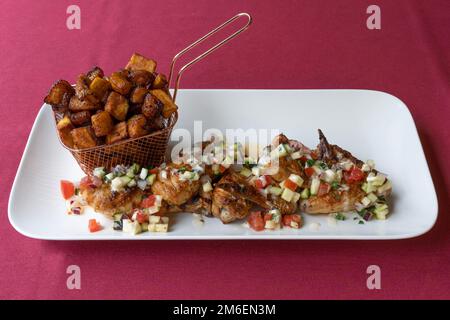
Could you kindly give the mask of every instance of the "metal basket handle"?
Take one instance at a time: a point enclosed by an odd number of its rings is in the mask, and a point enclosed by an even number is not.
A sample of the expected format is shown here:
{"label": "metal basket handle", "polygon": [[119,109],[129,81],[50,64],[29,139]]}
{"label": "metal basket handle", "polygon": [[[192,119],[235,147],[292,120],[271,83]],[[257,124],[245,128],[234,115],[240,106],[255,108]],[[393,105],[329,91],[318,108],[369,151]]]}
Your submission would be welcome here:
{"label": "metal basket handle", "polygon": [[238,30],[220,42],[212,47],[189,62],[182,67],[179,71],[176,79],[173,97],[173,101],[175,102],[182,74],[195,63],[201,60],[210,54],[241,33],[248,29],[252,22],[252,18],[250,14],[246,13],[239,13],[214,29],[175,55],[173,59],[171,64],[168,82],[170,87],[173,75],[173,71],[177,60],[183,55],[191,49],[201,43],[214,34],[221,30],[225,27],[241,17],[247,17],[247,23],[242,27]]}

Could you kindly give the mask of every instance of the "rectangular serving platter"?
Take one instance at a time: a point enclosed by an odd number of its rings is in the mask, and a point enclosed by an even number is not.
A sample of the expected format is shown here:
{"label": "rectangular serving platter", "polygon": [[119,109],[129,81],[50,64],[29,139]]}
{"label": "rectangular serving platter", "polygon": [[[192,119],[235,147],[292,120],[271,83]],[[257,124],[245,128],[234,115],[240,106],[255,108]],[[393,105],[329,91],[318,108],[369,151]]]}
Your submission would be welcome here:
{"label": "rectangular serving platter", "polygon": [[[68,151],[61,146],[56,135],[52,111],[49,105],[42,106],[33,126],[11,190],[8,209],[9,220],[15,229],[27,237],[51,240],[150,240],[203,239],[333,239],[364,240],[401,239],[419,236],[431,229],[437,218],[438,207],[436,194],[416,128],[412,117],[406,105],[396,97],[382,92],[366,90],[180,90],[177,103],[180,107],[179,120],[172,135],[172,139],[179,137],[184,132],[178,129],[187,129],[193,135],[195,123],[200,121],[203,131],[210,128],[218,129],[225,133],[226,129],[279,130],[292,139],[298,139],[311,148],[318,144],[317,128],[321,128],[327,136],[329,141],[346,149],[362,160],[373,159],[379,171],[387,173],[393,184],[393,195],[391,201],[392,212],[386,221],[372,221],[360,225],[349,216],[347,220],[334,223],[326,216],[312,216],[304,214],[305,226],[298,230],[285,228],[277,231],[256,232],[245,227],[242,221],[224,225],[218,219],[206,218],[203,227],[195,225],[191,214],[185,213],[176,215],[167,234],[158,234],[146,232],[136,236],[112,230],[112,222],[101,215],[90,210],[79,216],[67,215],[64,202],[59,191],[59,180],[78,180],[84,175]],[[89,233],[87,226],[90,218],[96,218],[105,227],[101,232]]]}

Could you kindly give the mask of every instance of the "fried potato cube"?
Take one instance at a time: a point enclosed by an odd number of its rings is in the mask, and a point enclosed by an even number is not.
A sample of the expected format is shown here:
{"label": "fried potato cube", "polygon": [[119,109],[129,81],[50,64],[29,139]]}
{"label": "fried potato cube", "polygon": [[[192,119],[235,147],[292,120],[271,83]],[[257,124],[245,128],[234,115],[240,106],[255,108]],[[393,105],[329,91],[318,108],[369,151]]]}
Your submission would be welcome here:
{"label": "fried potato cube", "polygon": [[142,113],[147,119],[151,119],[156,117],[161,114],[161,113],[163,106],[162,102],[159,101],[156,97],[149,93],[145,97],[144,104],[143,102],[142,109]]}
{"label": "fried potato cube", "polygon": [[114,143],[125,139],[128,138],[127,125],[128,124],[124,121],[119,123],[115,125],[113,129],[106,137],[106,144],[112,144]]}
{"label": "fried potato cube", "polygon": [[95,78],[94,78],[89,87],[89,88],[94,95],[101,100],[103,99],[110,89],[110,85],[109,81],[103,78],[97,77]]}
{"label": "fried potato cube", "polygon": [[128,63],[125,68],[128,70],[143,70],[147,71],[151,73],[155,72],[157,64],[155,60],[145,58],[145,57],[137,53],[134,53],[130,59]]}
{"label": "fried potato cube", "polygon": [[114,118],[120,121],[124,121],[126,118],[129,107],[129,105],[127,99],[121,95],[114,91],[109,94],[107,101],[105,105],[105,110],[109,112]]}
{"label": "fried potato cube", "polygon": [[88,124],[91,118],[91,113],[88,111],[79,111],[81,112],[71,113],[70,116],[70,120],[74,126],[82,126]]}
{"label": "fried potato cube", "polygon": [[131,138],[137,138],[148,134],[149,132],[147,126],[147,120],[145,116],[141,114],[142,115],[136,115],[130,118],[127,122],[127,127],[128,133]]}
{"label": "fried potato cube", "polygon": [[109,79],[112,89],[122,95],[127,95],[130,91],[132,88],[132,84],[122,72],[114,72],[110,77]]}
{"label": "fried potato cube", "polygon": [[130,96],[130,101],[135,104],[142,104],[146,95],[149,91],[144,87],[137,86],[132,92]]}
{"label": "fried potato cube", "polygon": [[155,89],[163,89],[168,88],[168,83],[167,79],[165,75],[160,73],[160,74],[157,75],[152,85],[152,88]]}
{"label": "fried potato cube", "polygon": [[60,120],[57,124],[57,128],[60,138],[64,145],[68,147],[73,148],[74,145],[73,140],[71,134],[71,130],[75,129],[74,128],[74,127],[69,117],[70,116],[66,116]]}
{"label": "fried potato cube", "polygon": [[75,148],[80,149],[90,148],[95,146],[98,144],[91,126],[86,126],[84,127],[76,128],[71,131],[71,135],[74,143]]}
{"label": "fried potato cube", "polygon": [[75,93],[74,89],[66,80],[60,80],[54,84],[50,90],[47,96],[45,97],[44,102],[53,106],[59,108],[67,109],[71,98]]}
{"label": "fried potato cube", "polygon": [[169,118],[171,114],[175,112],[178,108],[173,101],[171,97],[168,93],[161,89],[156,89],[150,91],[152,95],[154,95],[163,105],[162,114],[165,118]]}
{"label": "fried potato cube", "polygon": [[88,85],[89,84],[91,84],[91,83],[95,78],[100,77],[98,78],[102,78],[104,77],[104,73],[102,69],[96,66],[94,68],[88,72],[86,76]]}
{"label": "fried potato cube", "polygon": [[96,136],[99,137],[105,136],[109,134],[113,129],[114,125],[113,121],[110,115],[107,111],[101,111],[91,117],[92,125],[94,131]]}
{"label": "fried potato cube", "polygon": [[92,101],[86,100],[80,100],[77,96],[73,96],[70,100],[69,106],[69,110],[73,112],[85,111],[89,111],[98,109],[98,105],[91,102]]}
{"label": "fried potato cube", "polygon": [[146,86],[153,83],[155,79],[155,75],[145,70],[132,70],[134,71],[130,71],[129,76],[131,81],[137,86]]}

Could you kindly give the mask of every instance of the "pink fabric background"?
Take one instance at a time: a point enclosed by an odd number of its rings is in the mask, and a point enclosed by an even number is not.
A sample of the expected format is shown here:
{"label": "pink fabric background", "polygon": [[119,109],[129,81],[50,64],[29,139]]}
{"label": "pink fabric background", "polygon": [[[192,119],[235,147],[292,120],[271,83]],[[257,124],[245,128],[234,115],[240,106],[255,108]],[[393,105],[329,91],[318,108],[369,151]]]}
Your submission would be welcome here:
{"label": "pink fabric background", "polygon": [[[2,0],[0,15],[0,130],[1,182],[0,207],[0,298],[76,299],[119,298],[225,298],[261,298],[294,299],[312,298],[365,299],[414,298],[450,298],[450,237],[449,226],[450,140],[449,123],[450,2],[445,0],[415,1],[357,1],[287,1],[187,0],[129,1],[94,1]],[[160,70],[166,71],[171,58],[180,48],[239,11],[248,11],[254,16],[254,24],[249,31],[187,74],[181,85],[186,88],[366,88],[385,91],[396,95],[409,106],[417,125],[438,194],[440,211],[436,226],[427,234],[419,238],[399,241],[186,241],[164,242],[51,242],[28,239],[14,231],[7,219],[8,196],[28,135],[43,98],[53,81],[60,78],[72,79],[95,64],[100,64],[108,74],[123,65],[134,51],[157,58]],[[382,8],[382,31],[369,31],[365,26],[367,6],[374,2]],[[81,31],[68,31],[65,25],[67,6],[76,3],[82,8],[82,27]],[[382,269],[382,291],[369,291],[366,287],[366,266],[377,263]],[[82,291],[66,290],[66,266],[76,264],[82,268]]]}

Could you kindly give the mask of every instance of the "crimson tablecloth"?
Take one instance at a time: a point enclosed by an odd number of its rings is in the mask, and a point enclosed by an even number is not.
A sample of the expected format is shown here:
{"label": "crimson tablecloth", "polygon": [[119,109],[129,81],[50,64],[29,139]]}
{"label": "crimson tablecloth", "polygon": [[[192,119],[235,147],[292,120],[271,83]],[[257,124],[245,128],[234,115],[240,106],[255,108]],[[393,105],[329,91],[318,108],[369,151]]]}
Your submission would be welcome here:
{"label": "crimson tablecloth", "polygon": [[[130,298],[248,298],[298,299],[303,298],[375,299],[384,298],[450,298],[450,233],[449,227],[450,139],[449,120],[450,2],[445,0],[415,1],[375,1],[381,9],[381,30],[368,30],[366,9],[373,1],[354,0],[340,1],[236,1],[191,1],[94,1],[2,0],[0,14],[0,153],[1,157],[0,232],[0,298],[55,298],[59,299]],[[181,85],[186,88],[357,88],[381,90],[396,95],[408,105],[417,125],[439,198],[439,218],[434,228],[424,236],[415,239],[396,241],[216,241],[126,242],[53,242],[28,239],[16,232],[8,222],[7,205],[10,189],[31,127],[49,86],[58,78],[72,79],[95,64],[101,65],[108,74],[123,64],[136,51],[157,58],[161,70],[167,70],[170,59],[177,51],[219,23],[240,11],[250,12],[255,20],[251,29],[187,74]],[[82,290],[68,290],[66,286],[66,267],[71,264],[80,265],[82,274]],[[382,290],[368,290],[366,286],[366,267],[372,264],[380,265],[382,273]],[[81,8],[81,30],[68,30],[66,26],[66,8],[75,3]]]}

